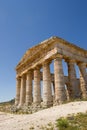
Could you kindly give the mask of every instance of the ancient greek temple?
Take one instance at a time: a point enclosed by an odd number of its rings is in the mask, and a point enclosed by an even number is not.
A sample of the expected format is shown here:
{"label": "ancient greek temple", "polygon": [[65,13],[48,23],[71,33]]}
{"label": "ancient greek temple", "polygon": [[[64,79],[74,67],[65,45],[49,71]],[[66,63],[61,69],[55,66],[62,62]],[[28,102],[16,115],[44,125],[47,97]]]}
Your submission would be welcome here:
{"label": "ancient greek temple", "polygon": [[[63,103],[64,101],[73,99],[78,98],[87,98],[87,75],[86,71],[87,63],[87,50],[85,50],[60,38],[56,37],[51,37],[26,51],[26,52],[16,67],[16,90],[15,105],[19,106],[28,105],[33,105],[31,104],[40,105],[44,106],[49,107],[53,105],[57,105]],[[79,73],[79,78],[77,78],[76,69],[76,67],[78,67]],[[66,69],[66,70],[68,74],[67,76],[64,76],[64,69]],[[66,63],[67,67],[67,69],[62,66],[64,62]],[[49,64],[53,64],[52,68]],[[51,68],[53,71],[53,73],[51,73]]]}

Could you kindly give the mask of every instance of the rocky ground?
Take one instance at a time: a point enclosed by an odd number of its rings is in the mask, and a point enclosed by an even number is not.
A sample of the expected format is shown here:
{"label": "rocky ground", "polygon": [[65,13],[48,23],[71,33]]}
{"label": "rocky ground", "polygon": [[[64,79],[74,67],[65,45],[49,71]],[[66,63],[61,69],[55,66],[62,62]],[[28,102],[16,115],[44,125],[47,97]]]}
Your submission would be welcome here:
{"label": "rocky ground", "polygon": [[43,130],[44,127],[51,123],[51,124],[55,124],[55,121],[59,118],[64,116],[64,117],[70,114],[75,114],[81,112],[87,112],[87,101],[81,101],[77,102],[72,102],[67,104],[63,104],[58,106],[56,106],[46,109],[42,110],[32,114],[23,114],[19,115],[6,113],[2,112],[0,112],[0,130],[34,130],[32,129],[37,130]]}

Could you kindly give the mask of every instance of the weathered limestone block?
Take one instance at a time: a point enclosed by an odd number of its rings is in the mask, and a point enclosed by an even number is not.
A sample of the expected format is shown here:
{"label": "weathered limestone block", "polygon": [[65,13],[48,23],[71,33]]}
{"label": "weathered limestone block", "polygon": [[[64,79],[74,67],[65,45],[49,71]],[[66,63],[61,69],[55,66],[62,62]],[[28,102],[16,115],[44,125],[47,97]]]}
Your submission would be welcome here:
{"label": "weathered limestone block", "polygon": [[30,105],[32,102],[32,71],[28,71],[27,73],[26,80],[26,105]]}
{"label": "weathered limestone block", "polygon": [[51,79],[50,68],[49,63],[44,63],[43,66],[43,105],[46,106],[51,106],[52,104],[52,96],[51,83]]}
{"label": "weathered limestone block", "polygon": [[73,60],[67,60],[68,70],[69,83],[70,87],[71,93],[69,93],[70,100],[71,99],[78,97],[79,92],[77,91],[79,91],[78,88],[77,84],[78,86],[76,76],[75,65],[75,61]]}
{"label": "weathered limestone block", "polygon": [[20,97],[20,102],[19,106],[20,106],[24,105],[26,96],[26,75],[24,75],[26,74],[22,75],[21,80],[21,84]]}
{"label": "weathered limestone block", "polygon": [[80,85],[82,93],[82,97],[85,98],[87,98],[87,79],[86,68],[86,64],[84,63],[79,63],[78,66],[79,66],[80,76]]}
{"label": "weathered limestone block", "polygon": [[16,96],[15,101],[15,105],[18,105],[20,100],[20,92],[21,82],[21,78],[17,77],[19,78],[16,78]]}
{"label": "weathered limestone block", "polygon": [[58,58],[54,59],[54,73],[55,87],[55,103],[54,104],[56,105],[61,103],[66,100],[66,95],[65,88],[64,77],[62,65],[62,57],[56,57]]}
{"label": "weathered limestone block", "polygon": [[34,81],[33,94],[33,103],[37,105],[41,103],[41,95],[40,82],[40,68],[35,68],[34,71]]}

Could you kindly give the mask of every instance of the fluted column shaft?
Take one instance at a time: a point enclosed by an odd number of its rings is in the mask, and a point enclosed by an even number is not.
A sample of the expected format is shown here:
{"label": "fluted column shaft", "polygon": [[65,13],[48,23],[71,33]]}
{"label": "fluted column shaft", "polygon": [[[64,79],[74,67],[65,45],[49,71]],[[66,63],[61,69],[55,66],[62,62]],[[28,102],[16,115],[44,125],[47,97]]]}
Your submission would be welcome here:
{"label": "fluted column shaft", "polygon": [[32,102],[32,71],[28,71],[26,77],[26,105],[30,105]]}
{"label": "fluted column shaft", "polygon": [[75,67],[75,61],[71,60],[69,60],[68,62],[67,60],[68,70],[68,74],[69,82],[71,93],[69,93],[69,97],[72,98],[76,98],[78,94],[78,90],[76,89],[78,89],[77,84],[76,74]]}
{"label": "fluted column shaft", "polygon": [[18,105],[20,100],[20,94],[21,82],[21,78],[17,77],[19,78],[16,78],[16,96],[15,101],[15,105]]}
{"label": "fluted column shaft", "polygon": [[52,105],[52,96],[51,83],[51,79],[50,68],[49,63],[44,63],[43,66],[43,102],[45,106],[48,106]]}
{"label": "fluted column shaft", "polygon": [[87,88],[87,79],[86,68],[86,64],[84,63],[79,63],[78,66],[79,66],[80,74],[80,85],[82,93],[82,97],[85,98],[87,98],[87,92],[86,94]]}
{"label": "fluted column shaft", "polygon": [[26,75],[22,75],[21,80],[21,84],[20,97],[20,106],[24,104],[25,102],[26,90]]}
{"label": "fluted column shaft", "polygon": [[65,88],[64,84],[65,85],[64,81],[64,77],[62,63],[62,58],[60,57],[56,57],[58,58],[54,59],[54,73],[55,87],[55,105],[62,103],[65,99],[66,101],[66,95]]}
{"label": "fluted column shaft", "polygon": [[34,73],[34,81],[33,94],[33,103],[38,104],[40,104],[41,100],[41,94],[40,81],[40,69],[39,68],[35,68]]}

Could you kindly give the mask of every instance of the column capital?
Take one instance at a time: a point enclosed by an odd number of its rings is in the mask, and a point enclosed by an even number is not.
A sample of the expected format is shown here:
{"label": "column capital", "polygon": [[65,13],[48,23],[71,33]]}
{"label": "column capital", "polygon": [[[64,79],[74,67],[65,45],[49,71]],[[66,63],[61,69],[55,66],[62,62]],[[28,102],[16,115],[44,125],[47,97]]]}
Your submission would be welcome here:
{"label": "column capital", "polygon": [[63,59],[63,55],[59,54],[57,54],[54,59],[54,60],[57,59]]}
{"label": "column capital", "polygon": [[32,74],[33,70],[29,70],[25,73],[28,74]]}
{"label": "column capital", "polygon": [[40,70],[41,69],[41,65],[36,65],[32,70],[32,71],[36,70]]}
{"label": "column capital", "polygon": [[78,62],[77,65],[80,66],[86,66],[87,64],[87,63],[83,62]]}
{"label": "column capital", "polygon": [[26,74],[24,74],[20,77],[22,78],[26,78]]}
{"label": "column capital", "polygon": [[72,59],[65,59],[65,62],[72,64],[76,63],[76,60]]}
{"label": "column capital", "polygon": [[16,80],[20,80],[21,78],[22,77],[18,76],[17,75]]}
{"label": "column capital", "polygon": [[43,66],[48,65],[52,64],[51,63],[51,61],[44,61],[42,64]]}
{"label": "column capital", "polygon": [[26,80],[30,79],[29,78],[29,77],[33,78],[33,70],[28,70],[26,74]]}

